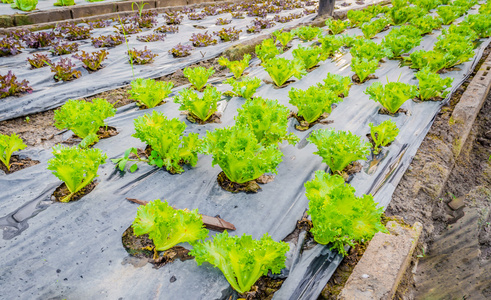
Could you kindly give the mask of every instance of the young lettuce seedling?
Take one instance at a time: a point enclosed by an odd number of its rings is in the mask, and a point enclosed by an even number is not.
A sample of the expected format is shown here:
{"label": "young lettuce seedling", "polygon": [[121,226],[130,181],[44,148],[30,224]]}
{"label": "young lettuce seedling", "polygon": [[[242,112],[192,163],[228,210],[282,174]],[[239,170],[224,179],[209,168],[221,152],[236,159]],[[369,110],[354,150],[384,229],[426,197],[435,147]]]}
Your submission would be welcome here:
{"label": "young lettuce seedling", "polygon": [[289,92],[290,103],[298,108],[298,115],[304,118],[305,122],[309,124],[313,123],[320,118],[323,113],[331,113],[333,104],[342,101],[335,92],[322,87],[312,86],[305,90],[292,88]]}
{"label": "young lettuce seedling", "polygon": [[443,5],[438,7],[436,11],[437,13],[440,17],[444,25],[448,25],[458,18],[462,13],[461,8],[457,6],[445,5]]}
{"label": "young lettuce seedling", "polygon": [[157,81],[153,79],[149,79],[137,78],[131,82],[131,88],[128,92],[130,96],[129,98],[136,101],[137,105],[142,106],[148,108],[152,108],[158,105],[163,102],[165,98],[167,98],[171,91],[174,85],[173,82]]}
{"label": "young lettuce seedling", "polygon": [[271,59],[275,58],[275,56],[281,53],[276,46],[274,40],[272,39],[264,39],[260,45],[256,45],[255,50],[255,52],[258,58],[264,63]]}
{"label": "young lettuce seedling", "polygon": [[181,104],[179,110],[187,111],[193,119],[197,119],[203,122],[207,121],[217,110],[217,103],[221,98],[221,92],[218,91],[216,87],[209,85],[204,90],[204,95],[200,98],[197,93],[193,90],[188,88],[181,91],[179,95],[174,98],[174,102]]}
{"label": "young lettuce seedling", "polygon": [[394,114],[397,112],[404,102],[419,95],[418,90],[416,86],[400,82],[388,82],[385,86],[378,82],[374,82],[364,93],[368,95],[370,99],[381,104],[390,114]]}
{"label": "young lettuce seedling", "polygon": [[321,56],[322,60],[324,60],[334,55],[334,53],[338,51],[345,43],[344,39],[341,37],[334,36],[330,35],[329,35],[319,38],[319,42],[321,43],[322,52]]}
{"label": "young lettuce seedling", "polygon": [[445,98],[449,91],[444,91],[449,88],[450,88],[454,78],[448,77],[444,79],[437,73],[431,72],[430,68],[425,68],[415,74],[419,82],[418,86],[419,92],[419,98],[423,101],[438,97]]}
{"label": "young lettuce seedling", "polygon": [[397,25],[401,25],[408,22],[409,20],[423,16],[427,14],[427,11],[419,7],[415,6],[411,6],[407,5],[407,6],[396,8],[398,7],[394,7],[388,11],[386,15],[390,18],[392,24]]}
{"label": "young lettuce seedling", "polygon": [[10,69],[5,76],[0,74],[0,99],[3,98],[21,93],[31,93],[33,89],[28,85],[30,83],[27,80],[17,81],[17,77]]}
{"label": "young lettuce seedling", "polygon": [[264,64],[264,68],[268,73],[277,87],[280,87],[288,81],[292,77],[300,79],[306,74],[305,67],[302,61],[296,59],[292,60],[289,60],[285,58],[276,57],[271,59],[270,59]]}
{"label": "young lettuce seedling", "polygon": [[298,37],[304,41],[311,41],[321,36],[322,32],[322,29],[318,27],[313,27],[309,25],[307,26],[300,27],[298,28],[293,30],[293,33]]}
{"label": "young lettuce seedling", "polygon": [[16,151],[21,150],[27,147],[23,140],[14,133],[13,132],[10,136],[6,135],[0,134],[0,161],[4,164],[8,171],[10,171],[10,161],[12,154]]}
{"label": "young lettuce seedling", "polygon": [[349,21],[348,20],[344,20],[344,21],[339,19],[337,20],[330,19],[326,20],[325,24],[329,29],[333,35],[336,35],[343,32],[345,30],[346,30],[349,25]]}
{"label": "young lettuce seedling", "polygon": [[391,120],[387,120],[376,126],[375,127],[373,123],[369,123],[370,131],[371,136],[374,143],[373,152],[376,155],[380,153],[382,147],[383,147],[394,141],[397,136],[399,132],[395,122]]}
{"label": "young lettuce seedling", "polygon": [[153,110],[151,114],[146,114],[134,120],[134,124],[136,133],[131,136],[139,139],[151,147],[152,151],[148,161],[150,165],[154,165],[160,168],[164,167],[172,174],[185,172],[180,164],[188,164],[192,166],[196,165],[198,160],[197,153],[200,147],[201,142],[198,137],[198,133],[190,133],[187,137],[182,134],[187,126],[176,118],[172,119],[168,119],[164,114]]}
{"label": "young lettuce seedling", "polygon": [[190,211],[186,209],[176,209],[169,205],[167,201],[162,202],[159,198],[145,205],[141,205],[138,209],[135,219],[132,224],[133,231],[135,236],[147,234],[153,242],[155,246],[155,253],[158,251],[165,251],[180,243],[188,242],[192,243],[198,240],[205,239],[208,235],[208,230],[204,226],[201,215],[198,214],[198,209]]}
{"label": "young lettuce seedling", "polygon": [[359,10],[349,10],[347,14],[347,17],[351,25],[354,27],[358,26],[362,24],[370,21],[373,17],[373,16],[370,12]]}
{"label": "young lettuce seedling", "polygon": [[275,39],[277,43],[278,41],[281,45],[283,50],[284,49],[285,49],[290,41],[294,38],[295,34],[290,31],[286,31],[278,30],[274,32],[273,31],[272,35]]}
{"label": "young lettuce seedling", "polygon": [[410,20],[410,24],[414,26],[420,30],[422,34],[427,34],[431,32],[435,29],[436,29],[440,28],[442,24],[442,20],[440,18],[434,17],[430,15],[428,15]]}
{"label": "young lettuce seedling", "polygon": [[70,194],[59,201],[64,202],[69,202],[74,195],[92,182],[94,178],[98,176],[97,172],[100,165],[105,163],[107,157],[101,150],[96,148],[84,149],[77,147],[67,147],[60,145],[53,146],[53,155],[55,156],[48,161],[48,169],[59,179],[64,182],[70,193]]}
{"label": "young lettuce seedling", "polygon": [[265,146],[276,145],[285,140],[294,145],[300,139],[292,133],[288,134],[288,119],[289,111],[287,107],[279,104],[277,100],[271,100],[258,97],[255,98],[245,103],[242,107],[242,109],[238,109],[238,114],[235,118],[236,122],[236,126],[247,126],[252,129],[259,143]]}
{"label": "young lettuce seedling", "polygon": [[380,18],[371,22],[365,23],[361,26],[361,28],[362,32],[365,37],[365,38],[370,39],[380,32],[389,24],[389,20],[385,18]]}
{"label": "young lettuce seedling", "polygon": [[30,11],[35,10],[38,3],[38,0],[15,0],[14,3],[11,4],[11,7],[15,9],[19,9],[23,11]]}
{"label": "young lettuce seedling", "polygon": [[345,245],[354,246],[355,242],[360,242],[363,240],[369,240],[378,232],[388,232],[381,222],[381,216],[383,212],[383,208],[378,208],[371,195],[364,195],[360,197],[355,196],[355,189],[350,185],[345,183],[344,179],[338,175],[330,175],[322,171],[317,171],[314,179],[305,183],[306,191],[306,196],[309,200],[309,205],[308,214],[311,216],[313,227],[311,231],[314,236],[315,241],[321,244],[331,244],[331,250],[336,250],[343,255],[347,255]]}
{"label": "young lettuce seedling", "polygon": [[237,96],[243,97],[244,98],[248,100],[252,98],[257,89],[261,84],[262,80],[256,77],[249,77],[245,76],[247,77],[241,77],[243,78],[239,81],[233,78],[229,78],[223,82],[229,84],[232,86],[232,92]]}
{"label": "young lettuce seedling", "polygon": [[215,129],[213,132],[207,131],[207,135],[204,141],[202,149],[203,153],[213,155],[212,165],[214,166],[218,164],[229,180],[239,184],[254,180],[258,178],[265,173],[270,172],[276,174],[278,165],[282,160],[283,155],[276,144],[272,144],[268,146],[264,146],[258,141],[254,132],[251,128],[242,126],[234,126],[230,127]]}
{"label": "young lettuce seedling", "polygon": [[86,148],[99,141],[98,132],[100,127],[107,126],[104,120],[115,115],[116,111],[112,104],[105,99],[98,98],[90,102],[70,99],[59,109],[55,111],[54,118],[56,128],[61,129],[68,129],[73,131],[75,135],[83,139],[80,144],[81,148]]}
{"label": "young lettuce seedling", "polygon": [[203,90],[202,89],[206,84],[210,76],[214,74],[215,70],[211,67],[207,69],[203,67],[199,66],[197,67],[192,68],[190,67],[186,67],[183,71],[184,76],[188,79],[191,84],[199,91]]}
{"label": "young lettuce seedling", "polygon": [[349,76],[343,76],[336,74],[328,73],[326,77],[323,81],[323,83],[318,83],[318,87],[332,91],[336,95],[342,98],[349,96],[349,92],[352,85],[353,84]]}
{"label": "young lettuce seedling", "polygon": [[475,54],[473,42],[466,37],[459,34],[451,33],[440,36],[434,46],[434,50],[444,54],[448,59],[446,66],[446,68],[450,68],[457,65],[468,61],[473,58]]}
{"label": "young lettuce seedling", "polygon": [[267,233],[259,240],[252,239],[250,235],[234,236],[229,236],[228,231],[222,233],[216,234],[212,240],[194,243],[192,251],[189,254],[195,257],[197,264],[200,265],[207,262],[220,269],[234,290],[240,293],[244,293],[250,290],[256,281],[262,276],[267,275],[270,270],[274,274],[279,274],[284,267],[285,269],[286,254],[289,250],[289,245],[284,242],[275,242]]}
{"label": "young lettuce seedling", "polygon": [[292,53],[294,58],[303,62],[304,65],[306,70],[309,70],[313,68],[322,60],[323,60],[322,51],[323,53],[322,48],[315,46],[311,46],[307,48],[305,48],[300,45],[299,44],[298,48],[294,49]]}
{"label": "young lettuce seedling", "polygon": [[399,28],[392,29],[390,33],[383,39],[382,44],[386,49],[390,49],[391,53],[388,57],[393,58],[400,57],[404,53],[408,52],[413,48],[419,45],[422,39],[422,32],[414,26],[410,25],[406,25]]}
{"label": "young lettuce seedling", "polygon": [[340,173],[351,163],[358,160],[366,160],[366,156],[370,153],[370,144],[364,141],[358,136],[349,132],[341,131],[337,131],[330,129],[322,129],[313,131],[307,140],[317,146],[318,151],[313,154],[317,154],[323,158],[323,162],[327,164],[333,173]]}
{"label": "young lettuce seedling", "polygon": [[249,54],[245,54],[242,60],[233,61],[229,61],[226,57],[223,56],[218,59],[218,63],[222,66],[224,66],[228,68],[233,74],[235,78],[236,79],[240,79],[243,74],[244,70],[249,66],[250,58],[251,60],[251,55]]}
{"label": "young lettuce seedling", "polygon": [[357,75],[360,83],[363,83],[368,78],[370,74],[374,74],[378,67],[379,63],[377,60],[370,60],[366,58],[358,58],[354,57],[352,61],[351,67],[353,72]]}
{"label": "young lettuce seedling", "polygon": [[409,59],[411,63],[411,68],[418,69],[422,69],[428,67],[432,72],[436,72],[449,66],[454,57],[450,54],[445,54],[437,51],[431,50],[427,51],[423,50],[419,50],[410,54],[410,58]]}

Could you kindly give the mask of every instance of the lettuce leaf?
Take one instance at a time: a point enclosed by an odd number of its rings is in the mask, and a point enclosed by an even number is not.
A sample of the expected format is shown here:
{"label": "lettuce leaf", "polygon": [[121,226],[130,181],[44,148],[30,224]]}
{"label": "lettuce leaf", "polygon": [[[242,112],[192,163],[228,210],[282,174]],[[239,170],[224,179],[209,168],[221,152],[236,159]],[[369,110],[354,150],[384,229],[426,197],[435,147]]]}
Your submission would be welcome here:
{"label": "lettuce leaf", "polygon": [[186,209],[182,210],[173,208],[166,201],[162,202],[159,198],[139,207],[137,213],[136,217],[132,225],[135,236],[147,234],[154,244],[156,251],[164,251],[169,249],[180,243],[189,242],[191,243],[198,240],[206,238],[208,234],[208,230],[204,228],[202,218],[197,209],[190,211]]}
{"label": "lettuce leaf", "polygon": [[9,172],[10,169],[10,160],[13,152],[26,148],[27,146],[23,141],[16,133],[12,133],[10,136],[6,135],[0,134],[0,160],[6,167]]}
{"label": "lettuce leaf", "polygon": [[192,250],[189,254],[195,257],[197,264],[200,265],[207,262],[220,269],[227,280],[235,291],[240,293],[244,293],[250,290],[254,283],[262,276],[267,275],[269,270],[274,274],[279,274],[284,267],[285,269],[286,254],[289,250],[289,245],[284,242],[275,242],[267,233],[259,240],[252,239],[250,235],[234,236],[229,236],[228,231],[222,233],[216,234],[213,239],[208,241],[195,243]]}

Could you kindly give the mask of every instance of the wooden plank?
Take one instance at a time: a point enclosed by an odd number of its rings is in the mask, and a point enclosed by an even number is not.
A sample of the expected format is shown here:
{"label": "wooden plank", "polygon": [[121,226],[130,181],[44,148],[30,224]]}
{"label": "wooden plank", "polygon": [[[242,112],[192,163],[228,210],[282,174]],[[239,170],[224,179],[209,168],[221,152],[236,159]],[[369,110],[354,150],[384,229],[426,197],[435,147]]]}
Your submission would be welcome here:
{"label": "wooden plank", "polygon": [[[203,223],[204,223],[205,227],[211,230],[220,231],[229,230],[227,231],[232,231],[236,230],[235,226],[233,224],[222,219],[218,216],[213,217],[201,214]],[[146,205],[149,201],[141,200],[133,198],[125,198],[129,201],[142,205]]]}

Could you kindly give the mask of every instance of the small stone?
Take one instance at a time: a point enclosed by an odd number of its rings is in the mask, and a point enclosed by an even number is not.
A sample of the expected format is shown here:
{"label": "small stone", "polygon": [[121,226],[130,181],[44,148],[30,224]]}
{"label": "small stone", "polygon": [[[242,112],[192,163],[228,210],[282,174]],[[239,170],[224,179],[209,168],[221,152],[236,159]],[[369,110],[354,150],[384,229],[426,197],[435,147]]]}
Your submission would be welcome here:
{"label": "small stone", "polygon": [[177,280],[175,276],[173,276],[170,278],[170,282],[172,283],[176,281]]}
{"label": "small stone", "polygon": [[448,205],[453,211],[457,210],[461,208],[465,205],[464,200],[465,199],[462,195],[461,197],[454,198],[451,202],[448,203]]}

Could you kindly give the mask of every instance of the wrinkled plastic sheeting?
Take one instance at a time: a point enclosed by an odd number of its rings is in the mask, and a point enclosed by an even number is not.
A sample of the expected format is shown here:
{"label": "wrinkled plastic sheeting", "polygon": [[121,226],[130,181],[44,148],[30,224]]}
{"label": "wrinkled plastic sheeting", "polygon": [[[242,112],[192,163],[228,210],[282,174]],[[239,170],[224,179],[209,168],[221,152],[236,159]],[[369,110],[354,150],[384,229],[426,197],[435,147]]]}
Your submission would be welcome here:
{"label": "wrinkled plastic sheeting", "polygon": [[[254,18],[234,19],[227,25],[215,25],[217,18],[230,18],[230,14],[225,14],[210,16],[198,21],[189,20],[186,15],[179,28],[179,32],[174,34],[168,33],[164,41],[150,42],[139,42],[136,37],[153,33],[154,29],[165,24],[163,15],[159,14],[156,19],[160,22],[152,29],[148,29],[128,36],[128,48],[124,43],[113,48],[94,48],[90,39],[76,41],[80,44],[78,54],[82,51],[91,52],[106,49],[109,53],[103,64],[104,68],[96,72],[90,73],[82,67],[82,62],[71,57],[73,55],[51,56],[47,47],[42,51],[26,48],[18,55],[0,58],[0,72],[6,74],[8,70],[12,70],[19,80],[27,79],[34,91],[30,94],[25,94],[4,98],[0,107],[0,121],[48,110],[60,106],[69,99],[89,96],[129,84],[135,78],[156,78],[170,74],[178,70],[198,62],[216,57],[230,46],[242,43],[246,40],[257,37],[259,34],[248,34],[246,29]],[[210,34],[223,28],[235,27],[242,30],[239,40],[232,42],[219,42],[215,45],[206,47],[196,47],[190,56],[182,58],[175,58],[167,52],[179,43],[186,45],[193,45],[189,40],[193,33],[202,33],[206,32]],[[47,53],[54,65],[62,58],[70,58],[82,74],[80,78],[67,82],[55,82],[48,66],[32,70],[27,60],[34,53]],[[145,46],[157,55],[151,64],[133,66],[133,71],[128,59],[127,50],[135,48],[142,51]],[[311,14],[284,24],[277,23],[275,27],[262,30],[260,34],[267,34],[285,26],[291,26],[310,21],[314,18],[316,14]],[[111,26],[93,30],[92,37],[97,37],[102,35],[115,34],[112,25],[120,25],[116,20]],[[293,12],[300,13],[304,9],[296,9],[289,11],[283,11],[278,15],[287,15]],[[201,29],[193,27],[199,25],[207,28]],[[220,40],[215,35],[214,39]]]}
{"label": "wrinkled plastic sheeting", "polygon": [[[280,28],[289,28],[312,20],[317,14],[311,14],[284,24],[278,23],[272,28],[262,30],[259,34],[250,34],[246,32],[247,28],[256,17],[246,17],[242,19],[232,19],[232,23],[225,25],[215,25],[217,18],[226,18],[231,19],[231,15],[227,13],[214,16],[208,16],[202,20],[194,21],[185,16],[179,28],[179,32],[174,34],[167,34],[164,42],[160,41],[147,43],[138,41],[135,37],[153,33],[153,29],[165,24],[163,15],[159,14],[157,18],[158,24],[152,29],[145,29],[140,33],[133,34],[128,36],[128,48],[124,43],[113,48],[93,48],[90,39],[76,41],[80,44],[78,54],[82,51],[91,52],[106,49],[109,53],[103,64],[104,68],[96,72],[90,73],[82,67],[82,62],[67,55],[52,57],[49,53],[49,48],[39,49],[24,48],[18,56],[0,57],[0,72],[5,75],[8,70],[12,70],[19,80],[27,79],[34,90],[31,94],[26,94],[4,98],[0,107],[0,121],[6,120],[52,109],[60,106],[69,99],[74,99],[86,97],[127,85],[135,78],[157,78],[167,75],[203,60],[211,59],[219,55],[230,46],[239,44],[263,34],[268,34]],[[213,46],[195,48],[190,56],[182,58],[175,58],[167,52],[179,43],[186,45],[192,44],[189,40],[193,33],[203,33],[207,31],[210,35],[222,29],[231,27],[242,30],[238,41],[230,42],[219,42]],[[79,79],[67,82],[54,82],[53,74],[48,67],[32,69],[26,59],[35,53],[47,53],[53,63],[57,63],[61,58],[70,58],[82,75]],[[152,63],[144,65],[134,65],[134,71],[128,61],[127,48],[143,50],[145,46],[157,55]],[[118,21],[113,23],[109,27],[92,30],[92,37],[97,37],[102,35],[115,34],[112,25],[119,25]],[[353,3],[350,7],[343,7],[336,11],[345,11],[380,2],[379,0],[371,0],[362,5]],[[279,12],[280,16],[303,12],[304,8]],[[203,26],[207,29],[194,28],[194,26]],[[267,19],[272,19],[274,15],[269,15]]]}
{"label": "wrinkled plastic sheeting", "polygon": [[[51,298],[118,299],[226,299],[235,295],[219,270],[206,263],[198,267],[194,260],[173,262],[159,269],[129,256],[121,245],[121,236],[134,219],[138,205],[126,201],[126,197],[145,200],[166,199],[177,208],[198,208],[200,213],[213,216],[217,215],[235,225],[237,229],[233,234],[241,235],[247,233],[258,239],[267,232],[276,240],[284,239],[294,228],[308,206],[303,184],[314,177],[314,171],[327,169],[320,157],[313,154],[317,147],[305,141],[311,131],[321,128],[334,128],[338,130],[349,130],[364,138],[369,131],[368,123],[392,119],[400,129],[399,137],[384,151],[385,157],[371,175],[364,171],[369,162],[361,162],[365,169],[354,176],[351,182],[358,194],[373,193],[376,201],[384,206],[388,205],[394,189],[412,159],[443,103],[439,102],[416,103],[410,100],[402,106],[410,111],[395,117],[378,114],[379,105],[362,92],[376,80],[371,80],[367,83],[353,86],[348,97],[335,108],[329,118],[334,123],[327,125],[316,125],[305,133],[294,130],[296,120],[290,119],[289,131],[296,133],[301,140],[296,146],[282,144],[283,160],[274,181],[262,186],[262,191],[256,194],[233,194],[222,190],[215,181],[220,169],[211,167],[211,156],[200,155],[196,168],[187,168],[182,175],[174,175],[141,163],[136,173],[120,173],[110,161],[99,168],[98,187],[80,200],[69,204],[54,203],[27,221],[28,225],[18,236],[5,235],[0,245],[2,263],[0,293],[12,299],[47,299]],[[321,244],[302,252],[302,239],[292,243],[288,258],[287,280],[275,295],[275,299],[316,299],[342,258]],[[44,149],[32,149],[19,152],[42,163],[0,178],[0,210],[8,216],[42,195],[44,203],[60,181],[46,169],[51,152]],[[121,157],[128,147],[144,147],[143,143],[133,137],[133,120],[151,110],[139,110],[133,103],[118,109],[117,115],[108,121],[108,125],[116,127],[120,134],[95,144],[111,158]],[[288,91],[294,87],[304,89],[321,81],[328,72],[351,76],[349,52],[326,62],[303,78],[282,89],[277,89],[269,84],[263,84],[255,95],[277,100],[282,104],[294,109],[288,102]],[[226,104],[220,124],[197,125],[189,123],[178,110],[179,106],[171,101],[154,109],[171,118],[177,117],[187,123],[186,133],[195,132],[203,136],[208,130],[231,125],[245,99],[234,97]],[[415,84],[414,71],[406,67],[399,68],[398,61],[386,60],[376,72],[379,81],[385,82],[387,78]],[[476,60],[462,64],[461,69],[443,74],[455,78],[452,86],[455,90],[473,69],[489,39],[476,50]],[[251,62],[250,75],[270,80],[256,59]],[[418,49],[430,49],[437,38],[437,33],[425,36]],[[230,87],[215,81],[216,87],[223,91]],[[71,137],[71,132],[66,131],[63,138]],[[359,29],[352,29],[349,34],[359,33]],[[291,57],[291,50],[281,56]],[[380,41],[385,32],[378,35]],[[294,40],[294,48],[300,41]]]}
{"label": "wrinkled plastic sheeting", "polygon": [[[38,4],[36,6],[36,10],[27,12],[23,11],[19,9],[15,9],[11,8],[10,4],[6,4],[2,3],[0,5],[0,15],[26,14],[42,11],[46,11],[63,8],[70,8],[75,6],[54,6],[53,4],[58,1],[54,0],[38,0]],[[83,6],[100,3],[115,2],[119,2],[124,0],[104,0],[104,2],[91,2],[84,0],[76,0],[75,3],[76,6]]]}

